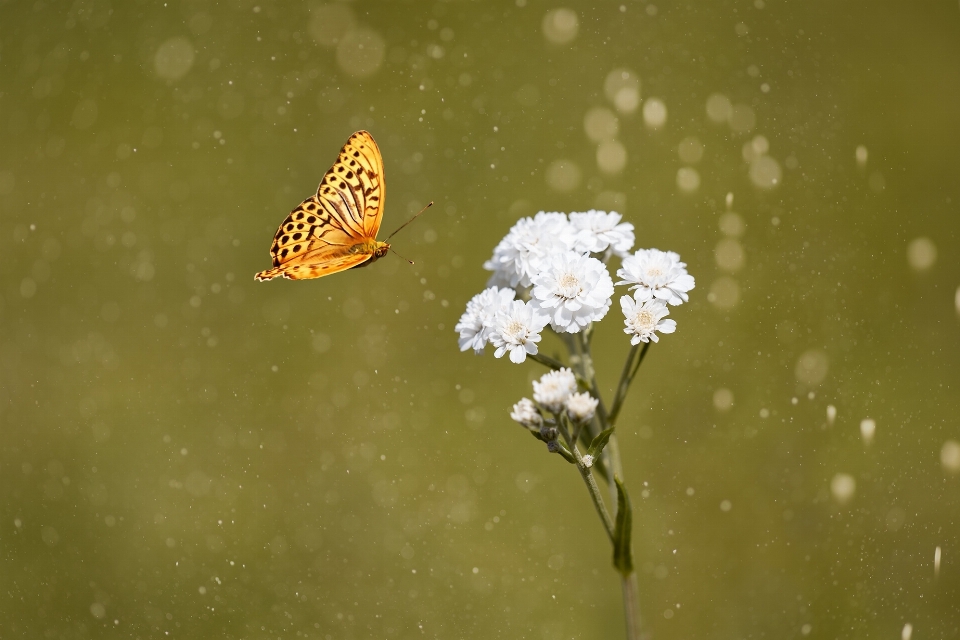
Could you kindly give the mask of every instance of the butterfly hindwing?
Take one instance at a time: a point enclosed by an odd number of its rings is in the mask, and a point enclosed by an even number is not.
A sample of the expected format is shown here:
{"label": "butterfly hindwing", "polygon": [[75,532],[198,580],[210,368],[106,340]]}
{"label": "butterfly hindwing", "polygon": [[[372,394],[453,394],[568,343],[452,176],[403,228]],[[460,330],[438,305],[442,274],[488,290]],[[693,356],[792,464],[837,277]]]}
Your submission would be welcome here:
{"label": "butterfly hindwing", "polygon": [[336,257],[316,262],[305,262],[297,264],[287,264],[258,273],[255,278],[260,281],[265,281],[281,276],[288,279],[296,280],[317,278],[340,272],[360,265],[371,258],[372,254],[354,254]]}
{"label": "butterfly hindwing", "polygon": [[347,249],[357,242],[356,237],[343,228],[338,218],[332,217],[321,205],[315,196],[306,200],[290,213],[278,229],[271,247],[271,254],[274,266],[279,266],[289,261],[300,259],[324,249]]}

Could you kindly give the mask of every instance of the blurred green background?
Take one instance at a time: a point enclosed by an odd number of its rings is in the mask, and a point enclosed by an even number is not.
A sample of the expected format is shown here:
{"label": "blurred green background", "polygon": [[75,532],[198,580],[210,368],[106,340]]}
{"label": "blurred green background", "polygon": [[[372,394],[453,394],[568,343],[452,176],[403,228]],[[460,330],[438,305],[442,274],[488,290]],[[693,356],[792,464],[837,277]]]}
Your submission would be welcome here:
{"label": "blurred green background", "polygon": [[[360,2],[328,5],[273,1],[0,1],[0,635],[5,638],[616,638],[624,633],[619,588],[604,535],[576,472],[510,421],[507,413],[543,369],[458,352],[453,325],[488,276],[480,266],[516,219],[542,210],[616,209],[637,227],[638,245],[678,251],[699,283],[688,304],[672,310],[679,330],[651,349],[620,422],[620,444],[635,505],[635,546],[645,630],[651,638],[960,637],[960,326],[960,217],[960,8],[956,1],[807,3],[749,0],[704,3]],[[313,281],[256,283],[277,225],[317,184],[350,133],[370,129],[383,151],[388,192],[384,231],[391,231],[430,199],[437,205],[392,241],[414,267],[391,255],[371,267]],[[617,303],[597,330],[596,355],[604,388],[614,384],[628,347]]]}

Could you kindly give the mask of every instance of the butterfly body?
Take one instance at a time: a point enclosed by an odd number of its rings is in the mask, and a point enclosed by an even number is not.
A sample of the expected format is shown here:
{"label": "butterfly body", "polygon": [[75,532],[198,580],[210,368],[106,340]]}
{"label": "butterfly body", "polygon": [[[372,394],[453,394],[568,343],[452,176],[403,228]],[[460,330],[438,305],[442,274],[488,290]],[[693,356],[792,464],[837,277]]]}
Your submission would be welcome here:
{"label": "butterfly body", "polygon": [[306,199],[288,215],[277,231],[271,249],[273,268],[257,273],[255,279],[265,281],[280,276],[290,279],[311,279],[370,264],[386,254],[390,248],[390,244],[376,240],[382,217],[385,192],[382,157],[372,136],[365,130],[353,134],[341,150],[337,160],[324,177],[315,195]]}

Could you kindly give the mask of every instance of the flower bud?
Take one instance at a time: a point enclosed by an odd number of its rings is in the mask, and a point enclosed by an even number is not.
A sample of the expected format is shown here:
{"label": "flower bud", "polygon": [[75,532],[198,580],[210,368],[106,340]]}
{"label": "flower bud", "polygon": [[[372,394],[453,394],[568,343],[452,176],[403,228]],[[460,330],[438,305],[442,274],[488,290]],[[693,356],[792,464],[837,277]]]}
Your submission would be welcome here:
{"label": "flower bud", "polygon": [[515,421],[527,428],[533,430],[542,428],[543,423],[543,419],[537,407],[534,402],[527,398],[523,398],[517,403],[513,407],[510,417]]}
{"label": "flower bud", "polygon": [[547,448],[550,453],[557,453],[561,450],[560,443],[555,439],[547,442]]}
{"label": "flower bud", "polygon": [[576,378],[569,368],[562,368],[557,371],[552,371],[545,374],[537,381],[533,381],[534,399],[550,412],[559,413],[563,408],[569,396],[575,392],[577,388]]}
{"label": "flower bud", "polygon": [[540,426],[540,434],[543,440],[547,442],[553,442],[557,440],[558,436],[558,430],[555,426],[545,425]]}
{"label": "flower bud", "polygon": [[589,393],[583,392],[570,395],[566,402],[566,408],[569,416],[575,423],[582,424],[593,419],[599,401],[595,398],[591,397]]}

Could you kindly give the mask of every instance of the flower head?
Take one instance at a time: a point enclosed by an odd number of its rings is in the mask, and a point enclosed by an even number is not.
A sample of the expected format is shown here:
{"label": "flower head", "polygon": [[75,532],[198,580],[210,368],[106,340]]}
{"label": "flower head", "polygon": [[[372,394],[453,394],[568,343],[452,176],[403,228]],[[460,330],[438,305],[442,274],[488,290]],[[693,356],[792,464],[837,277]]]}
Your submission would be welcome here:
{"label": "flower head", "polygon": [[677,306],[689,299],[687,292],[695,288],[695,279],[686,272],[686,264],[679,261],[679,255],[674,252],[666,252],[655,249],[642,249],[624,258],[622,266],[616,273],[621,279],[617,284],[629,284],[631,290],[636,290],[634,295],[637,301],[658,299]]}
{"label": "flower head", "polygon": [[532,430],[539,430],[544,423],[542,416],[539,410],[534,402],[528,398],[522,398],[519,402],[513,405],[513,409],[510,415],[513,420],[525,427]]}
{"label": "flower head", "polygon": [[533,218],[528,217],[520,219],[500,242],[494,250],[493,256],[482,266],[493,273],[488,284],[513,287],[530,287],[532,276],[539,271],[538,263],[547,256],[557,251],[569,250],[573,248],[577,232],[570,224],[565,214],[540,212]]}
{"label": "flower head", "polygon": [[538,348],[536,344],[542,339],[540,333],[549,321],[547,317],[540,314],[531,304],[518,300],[511,300],[496,315],[493,332],[489,336],[490,343],[496,347],[495,357],[499,358],[509,351],[511,361],[515,363],[521,363],[525,361],[527,354],[538,354]]}
{"label": "flower head", "polygon": [[538,380],[533,382],[534,400],[549,411],[553,413],[561,413],[569,397],[578,390],[575,376],[569,368],[562,368],[558,370],[546,373]]}
{"label": "flower head", "polygon": [[620,213],[591,210],[583,213],[573,213],[569,215],[571,225],[577,232],[575,248],[580,252],[601,253],[609,249],[615,254],[622,257],[627,255],[635,242],[634,226],[630,223],[620,223],[621,217]]}
{"label": "flower head", "polygon": [[636,345],[640,342],[658,342],[659,338],[655,332],[672,333],[676,330],[676,321],[664,318],[670,313],[667,304],[660,300],[646,300],[641,303],[630,296],[622,296],[620,302],[625,318],[625,327],[624,332],[631,335],[631,344]]}
{"label": "flower head", "polygon": [[478,354],[482,352],[494,330],[496,314],[515,298],[516,293],[513,289],[505,288],[490,287],[472,298],[467,304],[466,310],[455,327],[455,331],[459,332],[459,345],[462,352],[472,347]]}
{"label": "flower head", "polygon": [[571,394],[566,401],[566,407],[569,417],[576,423],[583,424],[593,419],[599,401],[586,392]]}
{"label": "flower head", "polygon": [[576,333],[592,322],[602,319],[610,308],[613,291],[613,282],[603,263],[595,258],[571,251],[551,255],[541,263],[541,272],[533,277],[532,303],[550,315],[551,327],[558,332]]}

